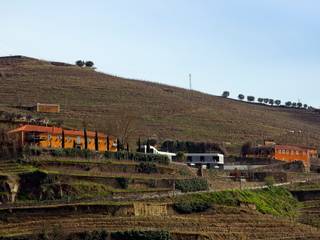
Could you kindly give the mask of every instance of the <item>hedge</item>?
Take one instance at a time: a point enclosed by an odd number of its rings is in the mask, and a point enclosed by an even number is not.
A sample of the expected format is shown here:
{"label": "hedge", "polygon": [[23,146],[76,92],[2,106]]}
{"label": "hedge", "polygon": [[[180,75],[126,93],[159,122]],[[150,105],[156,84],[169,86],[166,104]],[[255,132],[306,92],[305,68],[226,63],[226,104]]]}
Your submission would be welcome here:
{"label": "hedge", "polygon": [[183,192],[189,192],[204,191],[209,189],[207,180],[202,178],[193,178],[191,179],[182,179],[176,180],[176,189],[177,189]]}
{"label": "hedge", "polygon": [[202,199],[198,199],[194,198],[196,199],[189,199],[181,200],[173,204],[175,210],[180,213],[185,214],[187,214],[195,212],[203,212],[210,208],[211,206],[210,202],[208,202]]}
{"label": "hedge", "polygon": [[119,232],[115,232],[111,234],[111,239],[114,240],[170,240],[170,233],[166,231],[137,231],[133,230],[131,231]]}
{"label": "hedge", "polygon": [[168,165],[170,162],[169,158],[167,156],[163,155],[153,154],[147,153],[147,154],[136,152],[126,152],[120,151],[122,152],[105,152],[104,156],[105,156],[106,159],[110,159],[127,160],[131,160],[140,162],[144,162],[157,163]]}
{"label": "hedge", "polygon": [[159,171],[156,165],[157,164],[152,163],[148,163],[142,162],[140,164],[136,166],[136,172],[141,173],[151,174],[152,173],[159,173]]}

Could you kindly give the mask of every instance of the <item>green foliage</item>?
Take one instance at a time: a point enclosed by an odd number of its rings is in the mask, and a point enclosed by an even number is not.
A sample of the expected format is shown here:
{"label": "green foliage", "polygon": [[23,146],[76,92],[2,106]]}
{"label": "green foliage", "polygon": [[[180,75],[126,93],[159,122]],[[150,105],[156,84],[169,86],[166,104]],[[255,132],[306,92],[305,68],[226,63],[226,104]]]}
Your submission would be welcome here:
{"label": "green foliage", "polygon": [[140,162],[144,162],[157,163],[168,165],[170,162],[167,156],[155,154],[149,154],[151,153],[146,154],[137,152],[132,152],[128,153],[128,152],[121,151],[119,152],[105,152],[104,156],[105,156],[106,159],[110,159],[127,160],[131,160]]}
{"label": "green foliage", "polygon": [[38,156],[42,154],[42,149],[36,146],[30,146],[26,145],[23,149],[23,153],[28,156]]}
{"label": "green foliage", "polygon": [[149,174],[154,173],[159,173],[159,171],[156,165],[157,164],[152,163],[148,163],[142,162],[140,163],[138,163],[140,164],[136,166],[136,171],[139,173],[145,173]]}
{"label": "green foliage", "polygon": [[75,63],[77,66],[82,67],[84,66],[85,62],[82,60],[77,60]]}
{"label": "green foliage", "polygon": [[200,153],[215,152],[226,153],[226,149],[221,146],[220,144],[208,142],[202,142],[182,141],[177,141],[167,140],[162,143],[161,147],[161,151],[178,152],[195,153]]}
{"label": "green foliage", "polygon": [[182,179],[176,180],[176,189],[177,189],[183,192],[191,192],[208,190],[208,182],[205,180],[207,179],[199,178],[195,178],[191,179]]}
{"label": "green foliage", "polygon": [[89,232],[87,231],[79,233],[71,234],[68,236],[67,240],[107,240],[108,238],[108,233],[104,230],[96,231],[98,230],[91,232]]}
{"label": "green foliage", "polygon": [[266,176],[264,180],[266,185],[270,187],[271,187],[275,184],[275,180],[273,176]]}
{"label": "green foliage", "polygon": [[197,198],[188,198],[190,199],[185,199],[178,201],[174,203],[174,209],[178,212],[184,214],[189,214],[195,212],[203,212],[210,208],[211,206],[210,202],[206,201],[205,199]]}
{"label": "green foliage", "polygon": [[176,156],[176,160],[180,162],[185,162],[186,161],[186,157],[184,153],[180,151],[178,152],[177,152]]}
{"label": "green foliage", "polygon": [[116,179],[119,185],[122,189],[127,189],[129,184],[129,180],[127,178],[121,177],[120,177],[116,178]]}
{"label": "green foliage", "polygon": [[59,148],[61,149],[51,149],[50,152],[51,155],[57,157],[77,157],[90,158],[95,157],[97,153],[93,151],[91,151],[87,149],[69,148],[64,148],[66,149]]}
{"label": "green foliage", "polygon": [[139,231],[131,230],[133,231],[119,232],[115,232],[111,234],[111,238],[114,240],[170,240],[170,233],[166,231]]}
{"label": "green foliage", "polygon": [[298,201],[293,197],[289,191],[283,188],[275,187],[269,187],[271,188],[256,190],[238,190],[218,192],[206,193],[202,193],[179,197],[175,201],[175,205],[182,206],[181,201],[190,202],[205,202],[209,204],[215,204],[231,206],[237,206],[241,202],[251,203],[256,205],[258,211],[265,214],[271,214],[277,216],[281,216],[292,217],[296,216],[299,205]]}

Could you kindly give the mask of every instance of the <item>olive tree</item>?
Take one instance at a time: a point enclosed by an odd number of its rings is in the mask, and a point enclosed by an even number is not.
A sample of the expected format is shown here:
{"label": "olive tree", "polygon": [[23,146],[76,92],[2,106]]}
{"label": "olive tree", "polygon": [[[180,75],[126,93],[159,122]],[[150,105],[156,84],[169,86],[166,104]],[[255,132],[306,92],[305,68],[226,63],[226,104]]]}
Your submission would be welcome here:
{"label": "olive tree", "polygon": [[247,100],[250,102],[254,102],[255,101],[255,97],[253,96],[247,96]]}
{"label": "olive tree", "polygon": [[227,98],[229,97],[230,93],[229,91],[225,91],[222,93],[222,97]]}
{"label": "olive tree", "polygon": [[238,97],[238,99],[242,101],[243,99],[244,101],[245,96],[243,94],[239,94]]}

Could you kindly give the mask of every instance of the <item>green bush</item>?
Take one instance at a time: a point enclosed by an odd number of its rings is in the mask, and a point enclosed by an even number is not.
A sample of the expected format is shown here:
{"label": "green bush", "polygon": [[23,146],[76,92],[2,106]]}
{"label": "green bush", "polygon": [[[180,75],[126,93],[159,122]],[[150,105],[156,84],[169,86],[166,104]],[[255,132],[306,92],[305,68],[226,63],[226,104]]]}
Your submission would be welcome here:
{"label": "green bush", "polygon": [[275,184],[275,180],[273,176],[267,176],[266,178],[265,176],[264,182],[265,180],[265,184],[269,187],[271,187]]}
{"label": "green bush", "polygon": [[140,164],[136,166],[136,171],[139,173],[145,173],[149,174],[154,173],[159,173],[159,171],[156,165],[157,164],[152,163],[148,163],[142,162],[140,163],[138,163]]}
{"label": "green bush", "polygon": [[174,204],[174,209],[178,212],[183,214],[187,214],[195,212],[203,212],[210,208],[211,206],[210,202],[208,202],[202,199],[197,199],[193,198],[195,199],[183,199],[175,203]]}
{"label": "green bush", "polygon": [[[194,194],[186,196],[176,198],[174,205],[182,206],[181,208],[186,209],[185,211],[188,212],[188,206],[195,202],[205,202],[209,204],[215,204],[231,206],[238,206],[239,202],[244,202],[251,203],[256,205],[258,211],[265,214],[271,214],[276,216],[295,217],[300,204],[298,202],[289,191],[283,188],[275,187],[270,187],[270,188],[255,190],[238,190],[217,192],[203,193]],[[183,204],[186,206],[183,208]],[[180,202],[185,201],[186,203]]]}
{"label": "green bush", "polygon": [[191,179],[182,179],[176,180],[176,189],[177,189],[183,192],[190,192],[203,191],[208,190],[208,183],[206,179],[200,178],[195,178]]}
{"label": "green bush", "polygon": [[166,231],[139,231],[131,230],[133,231],[119,232],[115,232],[111,234],[111,236],[112,240],[170,240],[170,233]]}
{"label": "green bush", "polygon": [[49,151],[52,156],[61,157],[77,157],[90,158],[96,156],[97,153],[95,151],[91,151],[87,149],[70,148],[66,148],[64,149],[61,148],[57,149],[50,149],[50,151]]}
{"label": "green bush", "polygon": [[129,184],[129,180],[127,178],[121,177],[120,177],[116,178],[116,179],[119,185],[122,189],[127,189]]}
{"label": "green bush", "polygon": [[152,154],[149,153],[147,154],[136,152],[129,152],[122,151],[118,152],[105,152],[104,156],[105,156],[106,159],[110,159],[127,160],[131,160],[141,162],[143,162],[158,163],[168,165],[170,162],[168,157],[164,155]]}

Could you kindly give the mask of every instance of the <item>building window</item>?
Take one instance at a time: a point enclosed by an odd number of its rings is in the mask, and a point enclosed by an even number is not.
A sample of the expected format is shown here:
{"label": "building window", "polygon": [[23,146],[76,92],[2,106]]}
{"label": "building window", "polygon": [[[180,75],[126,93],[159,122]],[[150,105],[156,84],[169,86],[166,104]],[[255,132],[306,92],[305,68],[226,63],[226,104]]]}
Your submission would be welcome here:
{"label": "building window", "polygon": [[204,156],[200,156],[200,161],[203,162],[205,161],[205,157]]}
{"label": "building window", "polygon": [[192,162],[192,156],[188,156],[187,159],[188,162]]}
{"label": "building window", "polygon": [[48,134],[48,140],[51,140],[52,137],[51,134]]}
{"label": "building window", "polygon": [[77,144],[80,144],[81,142],[81,137],[79,136],[77,136],[76,141]]}

